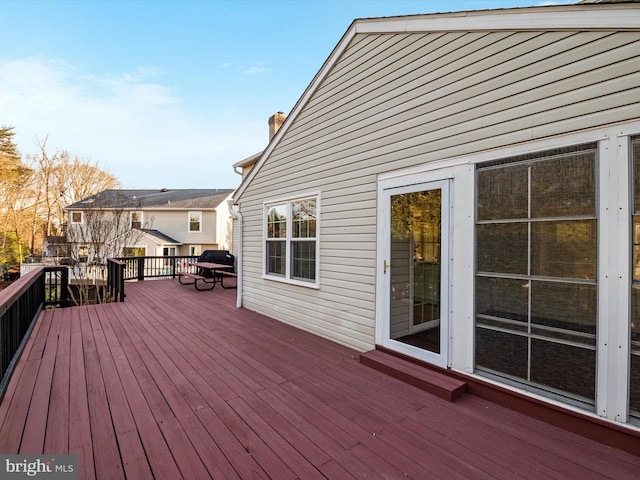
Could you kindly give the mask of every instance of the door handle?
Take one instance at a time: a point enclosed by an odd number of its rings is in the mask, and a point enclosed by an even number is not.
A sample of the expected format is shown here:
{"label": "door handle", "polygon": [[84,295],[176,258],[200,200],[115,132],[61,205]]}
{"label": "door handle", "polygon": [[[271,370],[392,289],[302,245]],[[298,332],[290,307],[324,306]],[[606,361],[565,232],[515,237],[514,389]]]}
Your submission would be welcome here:
{"label": "door handle", "polygon": [[387,263],[387,260],[384,260],[383,271],[384,275],[385,273],[386,275],[387,267],[391,267],[392,265]]}

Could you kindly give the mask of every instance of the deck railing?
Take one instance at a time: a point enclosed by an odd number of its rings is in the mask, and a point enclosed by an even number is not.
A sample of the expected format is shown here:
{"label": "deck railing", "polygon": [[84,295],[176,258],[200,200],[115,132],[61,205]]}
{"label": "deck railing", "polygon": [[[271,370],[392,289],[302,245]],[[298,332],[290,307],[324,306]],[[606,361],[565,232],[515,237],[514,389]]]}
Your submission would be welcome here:
{"label": "deck railing", "polygon": [[107,290],[112,301],[119,302],[123,302],[125,298],[125,292],[124,288],[125,280],[125,262],[115,259],[110,258],[107,262]]}
{"label": "deck railing", "polygon": [[25,275],[0,292],[0,401],[3,397],[11,375],[41,310],[50,307],[63,307],[69,303],[68,272],[67,267],[61,266],[53,267],[40,267]]}
{"label": "deck railing", "polygon": [[199,256],[145,256],[143,257],[120,257],[116,259],[125,263],[124,272],[124,280],[135,280],[142,281],[148,278],[177,278],[177,272],[191,270],[189,263],[197,260]]}
{"label": "deck railing", "polygon": [[195,272],[196,268],[189,265],[190,262],[194,262],[199,258],[196,256],[147,256],[143,257],[124,257],[108,259],[107,266],[107,287],[111,300],[117,302],[123,302],[126,296],[125,291],[125,281],[131,281],[133,280],[142,281],[148,278],[176,278],[178,273],[182,271],[188,271]]}

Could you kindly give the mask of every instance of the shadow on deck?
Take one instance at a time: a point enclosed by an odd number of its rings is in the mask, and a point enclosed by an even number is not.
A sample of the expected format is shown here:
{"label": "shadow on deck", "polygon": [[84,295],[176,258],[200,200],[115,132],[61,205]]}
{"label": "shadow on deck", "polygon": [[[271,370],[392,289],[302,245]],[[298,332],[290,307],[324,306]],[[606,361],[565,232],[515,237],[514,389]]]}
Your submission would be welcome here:
{"label": "shadow on deck", "polygon": [[169,280],[127,284],[127,302],[46,311],[41,315],[0,407],[0,453],[78,454],[81,478],[237,479],[260,478],[287,479],[411,478],[420,479],[544,478],[619,479],[640,478],[640,458],[604,445],[467,394],[452,403],[358,363],[359,353],[250,311],[235,308],[235,290],[198,291]]}

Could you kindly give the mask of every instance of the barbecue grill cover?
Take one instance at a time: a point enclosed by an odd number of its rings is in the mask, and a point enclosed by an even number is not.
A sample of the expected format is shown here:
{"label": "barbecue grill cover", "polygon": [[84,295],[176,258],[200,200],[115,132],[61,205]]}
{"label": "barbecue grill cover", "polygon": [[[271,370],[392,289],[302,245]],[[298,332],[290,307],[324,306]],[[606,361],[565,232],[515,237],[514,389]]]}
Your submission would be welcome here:
{"label": "barbecue grill cover", "polygon": [[[205,262],[216,263],[220,264],[229,265],[229,268],[223,270],[231,272],[235,272],[234,263],[235,265],[235,257],[226,250],[206,250],[201,253],[198,259],[199,262]],[[211,277],[211,273],[208,270],[207,272]]]}

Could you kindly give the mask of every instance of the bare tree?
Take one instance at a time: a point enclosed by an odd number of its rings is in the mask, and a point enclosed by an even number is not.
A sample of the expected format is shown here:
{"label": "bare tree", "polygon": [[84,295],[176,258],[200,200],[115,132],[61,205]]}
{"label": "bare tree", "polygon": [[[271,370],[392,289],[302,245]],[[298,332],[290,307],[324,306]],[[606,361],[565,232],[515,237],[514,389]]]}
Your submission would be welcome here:
{"label": "bare tree", "polygon": [[140,208],[130,205],[130,201],[124,197],[113,203],[122,207],[98,208],[93,208],[89,205],[81,213],[82,217],[80,222],[71,222],[67,229],[67,239],[72,246],[71,253],[73,268],[71,292],[74,302],[79,305],[85,305],[94,302],[105,302],[110,301],[107,290],[101,287],[106,282],[106,263],[108,258],[120,256],[124,248],[137,244],[143,235],[142,229],[149,228],[153,218],[145,219],[145,224],[138,228],[132,228],[130,212]]}
{"label": "bare tree", "polygon": [[76,156],[72,156],[68,151],[59,149],[50,152],[47,147],[48,136],[42,140],[36,139],[41,154],[29,158],[36,174],[38,215],[42,218],[45,224],[45,235],[61,234],[66,215],[63,208],[69,205],[107,189],[120,187],[118,180],[112,175],[99,168],[98,164]]}

